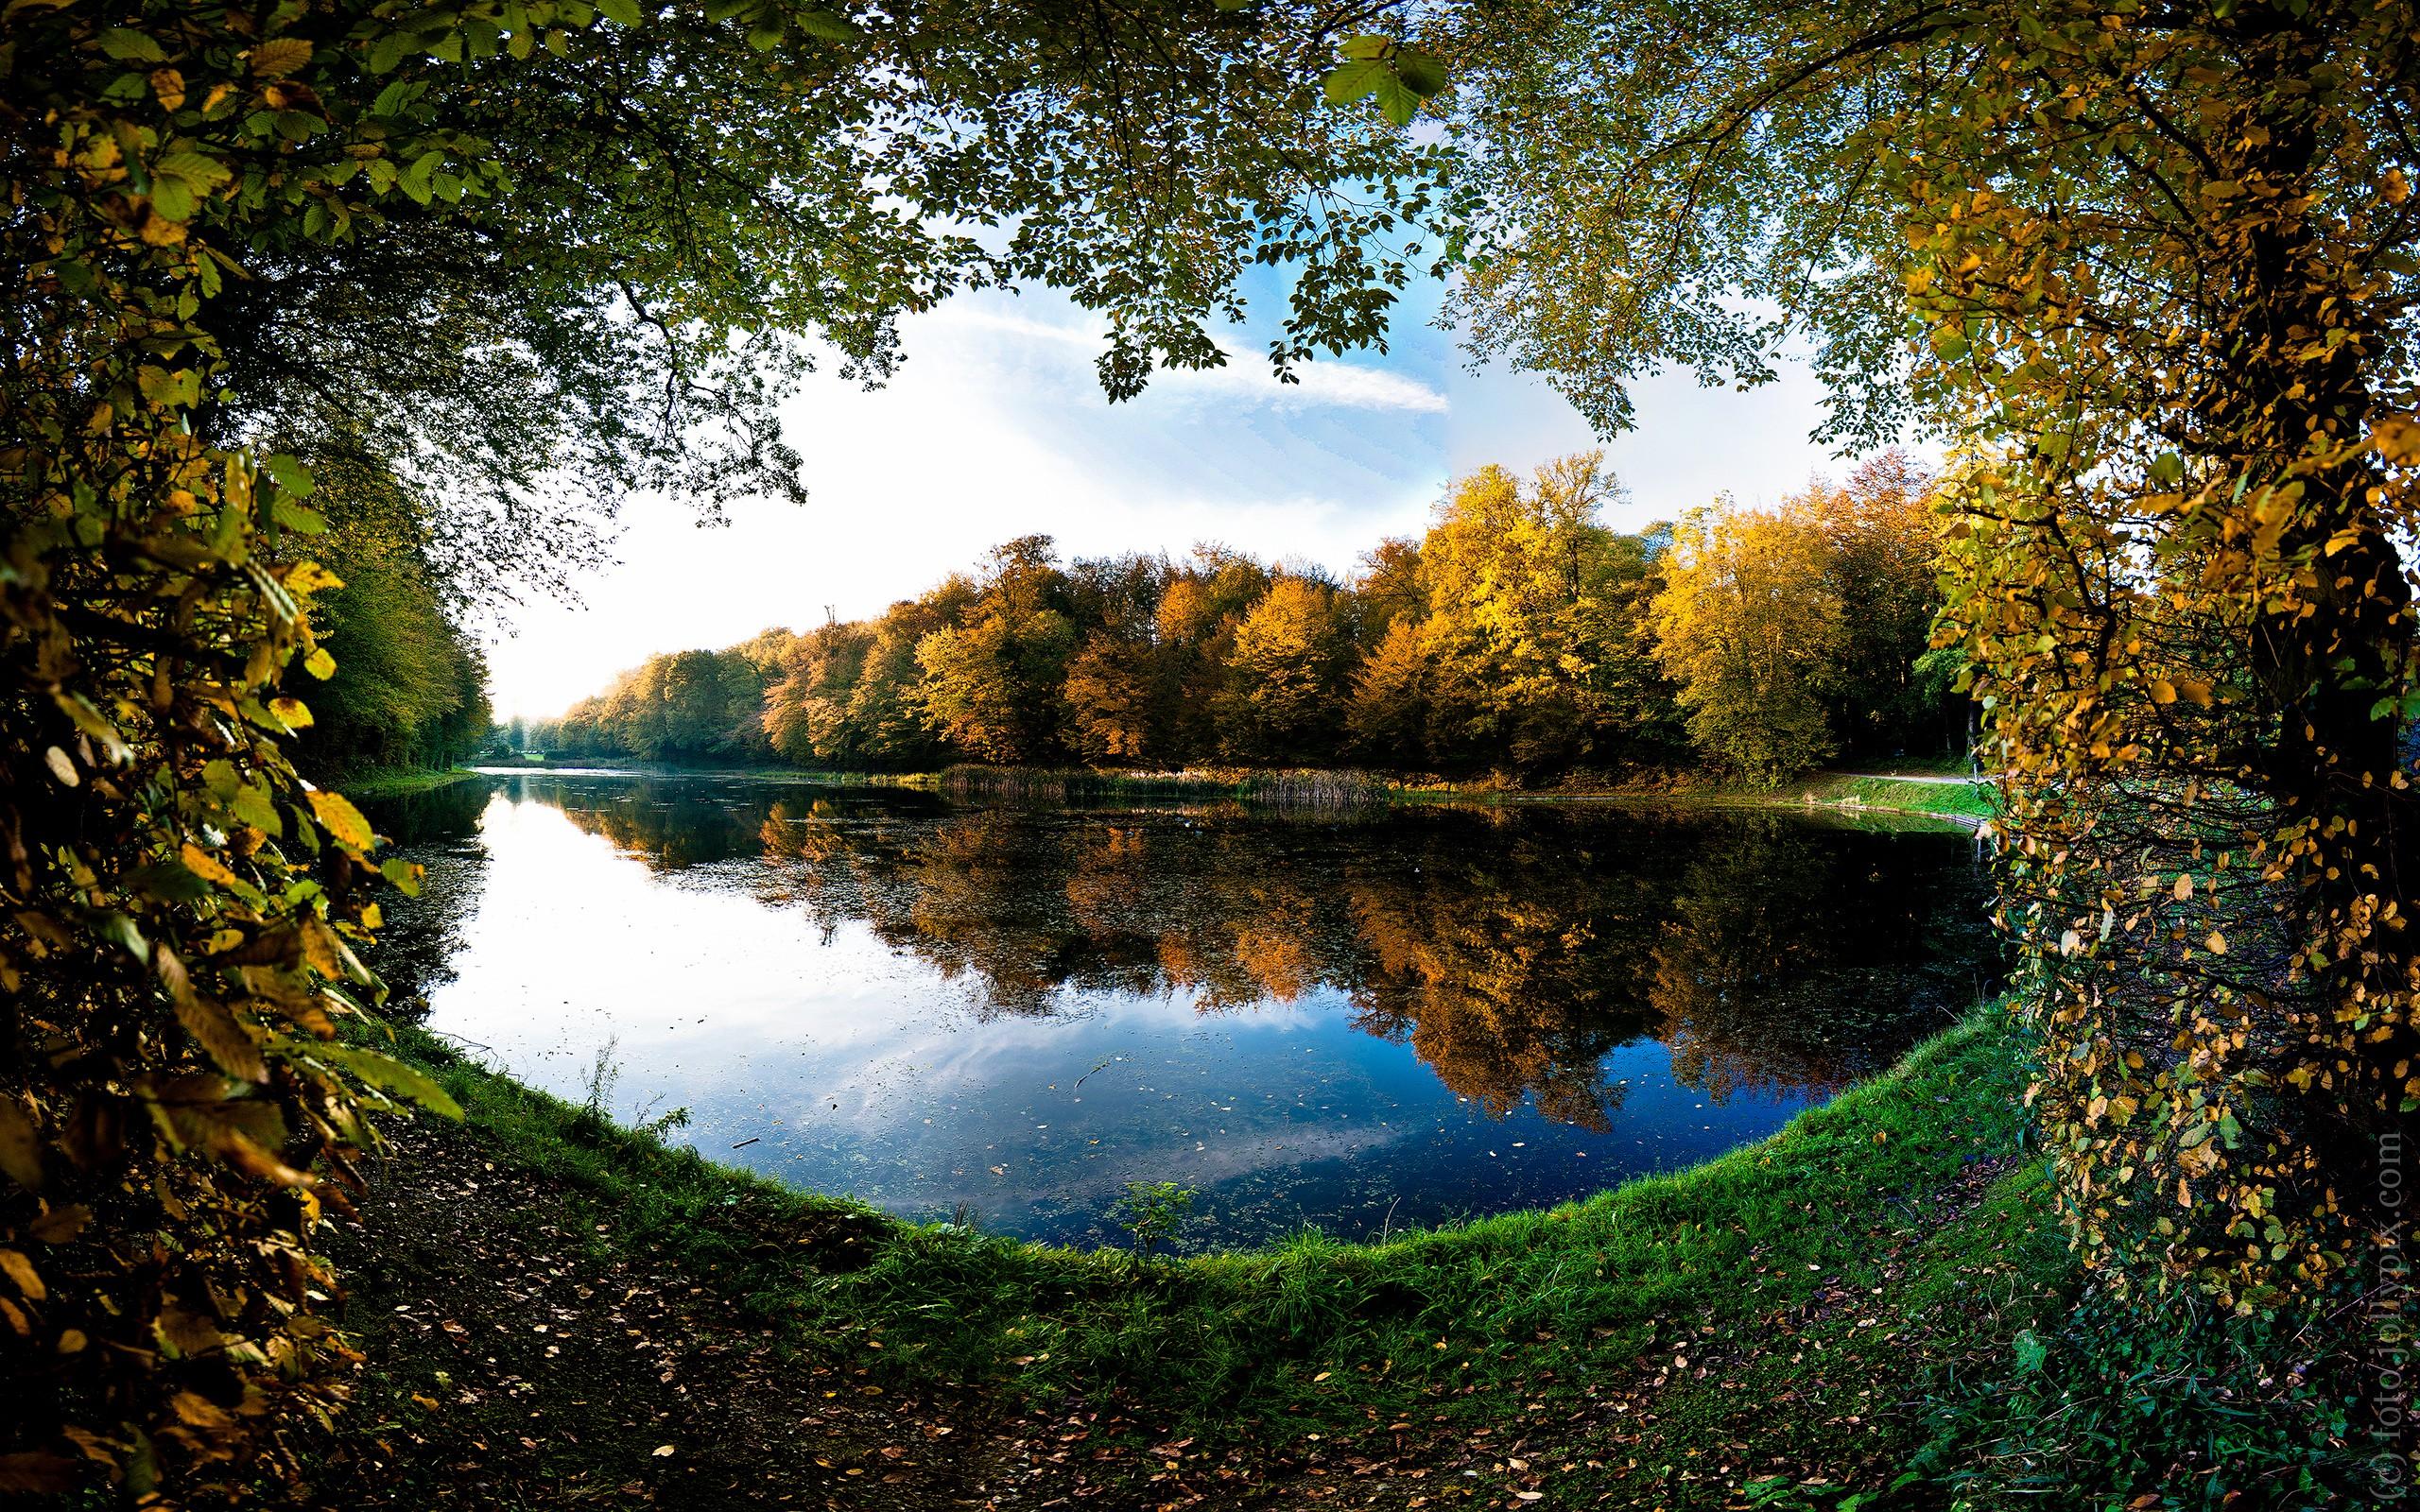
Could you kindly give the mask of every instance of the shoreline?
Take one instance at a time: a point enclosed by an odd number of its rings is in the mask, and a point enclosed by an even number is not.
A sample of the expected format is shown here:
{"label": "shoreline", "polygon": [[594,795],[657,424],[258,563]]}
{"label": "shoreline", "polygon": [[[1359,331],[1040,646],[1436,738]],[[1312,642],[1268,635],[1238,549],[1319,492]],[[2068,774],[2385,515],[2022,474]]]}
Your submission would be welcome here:
{"label": "shoreline", "polygon": [[[928,1505],[1016,1485],[1020,1506],[1067,1497],[1315,1500],[1349,1482],[1387,1506],[1469,1490],[1512,1503],[1575,1490],[1724,1506],[1777,1473],[1845,1492],[1888,1482],[1926,1440],[1912,1417],[1875,1438],[1876,1395],[1920,1396],[1941,1357],[2005,1358],[2012,1336],[2057,1317],[2076,1285],[2037,1166],[2022,1160],[2018,1037],[2003,1006],[1988,1004],[1763,1141],[1572,1201],[1356,1243],[1307,1232],[1270,1245],[1138,1262],[1125,1251],[1051,1248],[790,1189],[525,1087],[422,1030],[398,1024],[392,1045],[462,1104],[463,1124],[418,1119],[371,1177],[382,1229],[446,1234],[383,1266],[378,1249],[339,1256],[368,1366],[362,1409],[338,1429],[360,1458],[367,1505],[408,1504],[444,1484],[440,1465],[472,1443],[527,1469],[515,1505],[576,1504],[611,1487],[739,1505],[763,1488],[829,1505]],[[746,1422],[705,1429],[722,1457],[700,1464],[676,1423],[703,1410],[686,1377],[735,1351],[751,1362]],[[764,1488],[761,1438],[812,1426],[792,1480]],[[1700,1500],[1652,1468],[1710,1449]],[[676,1367],[663,1349],[631,1356],[684,1329],[700,1355]],[[424,1447],[404,1457],[368,1431],[405,1423]],[[681,1325],[634,1315],[648,1294],[671,1297]],[[579,1418],[558,1437],[534,1421],[565,1400]],[[476,1289],[448,1280],[472,1263],[509,1284]],[[859,1502],[876,1485],[901,1486],[900,1501]],[[580,1322],[620,1295],[592,1340]]]}
{"label": "shoreline", "polygon": [[333,789],[353,799],[377,800],[408,796],[446,787],[485,774],[473,767],[458,766],[445,769],[418,769],[376,771],[317,785]]}
{"label": "shoreline", "polygon": [[[1812,773],[1768,790],[1682,775],[1681,781],[1521,789],[1495,785],[1407,782],[1356,770],[1193,769],[1170,773],[1131,773],[1113,769],[955,767],[918,773],[845,772],[771,767],[699,767],[633,763],[622,765],[567,764],[468,767],[463,774],[508,777],[550,774],[786,782],[836,787],[881,787],[968,798],[1226,799],[1274,807],[1342,807],[1359,804],[1477,803],[1481,804],[1626,803],[1653,806],[1803,811],[1842,816],[1876,814],[1937,818],[1972,830],[1989,824],[1995,808],[1990,782],[1928,774]],[[1288,779],[1300,779],[1301,793],[1284,792]]]}

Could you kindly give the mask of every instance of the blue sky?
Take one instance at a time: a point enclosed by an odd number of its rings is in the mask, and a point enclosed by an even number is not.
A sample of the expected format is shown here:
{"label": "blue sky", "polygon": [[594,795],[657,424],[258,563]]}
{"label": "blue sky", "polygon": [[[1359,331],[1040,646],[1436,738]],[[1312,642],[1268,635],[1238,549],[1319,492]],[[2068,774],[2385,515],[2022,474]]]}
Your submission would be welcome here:
{"label": "blue sky", "polygon": [[[1467,373],[1454,337],[1430,326],[1442,291],[1430,284],[1411,291],[1385,355],[1365,352],[1312,364],[1299,387],[1270,378],[1257,326],[1232,333],[1235,360],[1221,372],[1162,375],[1140,400],[1111,406],[1093,377],[1098,323],[1050,294],[967,296],[906,325],[907,365],[889,387],[870,393],[832,376],[813,378],[785,411],[786,433],[805,458],[806,506],[758,502],[733,508],[727,527],[702,528],[681,500],[642,498],[625,507],[613,565],[578,578],[579,601],[525,604],[489,642],[498,715],[554,713],[653,652],[730,644],[764,628],[869,615],[976,561],[992,543],[1028,533],[1052,534],[1067,556],[1188,548],[1211,539],[1269,558],[1302,557],[1344,573],[1382,536],[1418,532],[1451,478],[1491,460],[1518,470],[1598,443],[1574,411],[1541,382],[1499,369]],[[1746,504],[1773,499],[1837,464],[1806,438],[1819,417],[1820,387],[1795,368],[1750,395],[1700,388],[1687,374],[1663,374],[1639,387],[1637,429],[1605,445],[1631,499],[1608,523],[1629,528],[1729,492]]]}

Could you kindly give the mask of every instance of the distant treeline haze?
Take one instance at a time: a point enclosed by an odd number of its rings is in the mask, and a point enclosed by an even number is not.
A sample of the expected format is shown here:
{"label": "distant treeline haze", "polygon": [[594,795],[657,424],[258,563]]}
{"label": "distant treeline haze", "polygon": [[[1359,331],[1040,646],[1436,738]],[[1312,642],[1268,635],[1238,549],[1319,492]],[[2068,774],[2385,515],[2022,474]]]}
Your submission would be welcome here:
{"label": "distant treeline haze", "polygon": [[523,747],[553,755],[697,763],[780,761],[816,768],[916,771],[958,761],[1163,767],[1201,762],[1526,773],[1705,764],[1772,782],[1830,759],[1955,752],[1964,737],[1953,660],[1927,648],[1938,599],[1927,472],[1896,451],[1861,465],[1841,488],[1818,482],[1769,511],[1713,507],[1632,535],[1606,528],[1599,516],[1623,491],[1592,452],[1542,466],[1527,483],[1493,465],[1459,480],[1422,538],[1380,541],[1349,583],[1306,564],[1271,564],[1211,544],[1181,561],[1141,554],[1060,562],[1049,537],[1025,536],[994,549],[977,575],[959,575],[870,620],[830,623],[803,635],[775,628],[730,649],[659,655],[557,719],[513,731]]}

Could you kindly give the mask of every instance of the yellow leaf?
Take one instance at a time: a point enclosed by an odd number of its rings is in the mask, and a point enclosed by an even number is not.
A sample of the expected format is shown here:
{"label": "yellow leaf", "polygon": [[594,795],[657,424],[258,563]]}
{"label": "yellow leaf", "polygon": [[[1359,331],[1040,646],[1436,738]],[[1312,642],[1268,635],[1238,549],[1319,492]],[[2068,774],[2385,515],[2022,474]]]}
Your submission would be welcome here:
{"label": "yellow leaf", "polygon": [[43,1283],[27,1257],[14,1249],[0,1249],[0,1274],[4,1274],[28,1300],[39,1301],[45,1299],[46,1292]]}
{"label": "yellow leaf", "polygon": [[257,1044],[243,1024],[226,1005],[207,997],[186,993],[175,1004],[179,1022],[209,1056],[214,1062],[230,1074],[257,1084],[268,1081],[268,1069]]}
{"label": "yellow leaf", "polygon": [[2207,950],[2214,954],[2223,955],[2227,949],[2227,943],[2221,932],[2213,931],[2207,937],[2204,943]]}
{"label": "yellow leaf", "polygon": [[2174,899],[2179,902],[2188,901],[2192,894],[2192,882],[2189,874],[2181,873],[2176,879],[2172,891]]}
{"label": "yellow leaf", "polygon": [[222,886],[236,885],[239,880],[234,873],[208,852],[189,840],[181,847],[181,859],[186,868],[208,881]]}
{"label": "yellow leaf", "polygon": [[314,51],[313,43],[307,40],[288,37],[269,40],[253,49],[249,62],[253,76],[263,77],[278,77],[292,74],[309,60]]}
{"label": "yellow leaf", "polygon": [[343,580],[317,562],[306,560],[288,568],[282,580],[285,587],[292,593],[307,594],[323,590],[343,587]]}
{"label": "yellow leaf", "polygon": [[2420,423],[2406,416],[2395,416],[2378,422],[2373,427],[2372,441],[2378,453],[2389,462],[2403,462],[2420,456]]}
{"label": "yellow leaf", "polygon": [[310,802],[320,823],[342,844],[356,850],[366,850],[373,844],[375,836],[368,822],[352,803],[340,794],[325,790],[315,790],[309,794]]}
{"label": "yellow leaf", "polygon": [[271,713],[291,730],[299,730],[311,726],[314,720],[308,707],[300,700],[289,696],[281,696],[271,700],[269,706]]}

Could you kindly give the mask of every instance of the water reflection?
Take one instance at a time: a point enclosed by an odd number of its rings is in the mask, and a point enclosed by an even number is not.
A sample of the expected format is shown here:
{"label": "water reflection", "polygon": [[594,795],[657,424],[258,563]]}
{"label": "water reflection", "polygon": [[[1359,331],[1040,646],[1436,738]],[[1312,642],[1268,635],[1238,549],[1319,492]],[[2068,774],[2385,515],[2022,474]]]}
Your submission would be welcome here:
{"label": "water reflection", "polygon": [[[1209,806],[1082,810],[955,806],[923,795],[717,781],[529,776],[502,781],[483,815],[486,892],[456,905],[455,981],[433,989],[434,1022],[497,1047],[517,1070],[560,1086],[610,1036],[648,1056],[624,1081],[699,1113],[699,1144],[792,1179],[925,1212],[972,1201],[997,1227],[1056,1239],[1099,1238],[1098,1211],[1122,1180],[1167,1177],[1210,1188],[1217,1240],[1240,1243],[1310,1220],[1353,1233],[1389,1208],[1396,1224],[1554,1198],[1728,1147],[1885,1063],[1978,995],[1990,957],[1979,877],[1962,834],[1855,831],[1772,814],[1668,815],[1596,806],[1412,810],[1314,820]],[[648,963],[670,949],[684,964],[657,984]]]}

